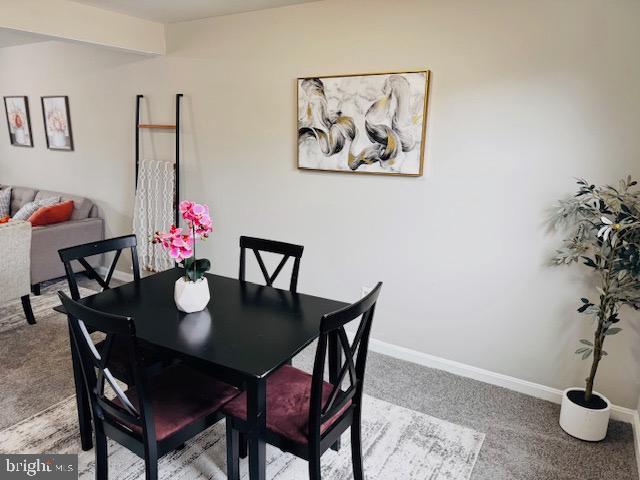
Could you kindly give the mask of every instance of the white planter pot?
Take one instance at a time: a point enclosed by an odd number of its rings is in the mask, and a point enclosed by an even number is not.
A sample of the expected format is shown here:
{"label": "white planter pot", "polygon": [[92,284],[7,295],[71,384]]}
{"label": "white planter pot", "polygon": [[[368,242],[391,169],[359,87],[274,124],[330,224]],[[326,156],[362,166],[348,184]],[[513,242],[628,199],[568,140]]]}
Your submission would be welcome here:
{"label": "white planter pot", "polygon": [[186,280],[183,276],[175,282],[174,295],[174,299],[177,307],[181,312],[189,313],[202,311],[207,305],[210,299],[209,285],[206,276],[195,282]]}
{"label": "white planter pot", "polygon": [[568,388],[563,393],[559,423],[562,429],[570,435],[579,439],[587,441],[599,441],[604,439],[606,435],[611,411],[611,405],[608,399],[603,395],[597,392],[592,392],[601,398],[606,405],[606,407],[598,409],[589,408],[576,404],[569,398],[568,393],[574,391],[584,392],[585,388]]}

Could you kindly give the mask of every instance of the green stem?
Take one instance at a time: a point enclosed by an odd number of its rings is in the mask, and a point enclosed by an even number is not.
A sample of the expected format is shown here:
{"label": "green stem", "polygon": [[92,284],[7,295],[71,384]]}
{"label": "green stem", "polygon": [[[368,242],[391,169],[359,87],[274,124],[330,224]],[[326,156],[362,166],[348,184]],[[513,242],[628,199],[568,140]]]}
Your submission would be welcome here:
{"label": "green stem", "polygon": [[196,254],[196,243],[195,230],[195,226],[196,225],[192,224],[192,228],[193,248],[193,275],[194,283],[197,279],[196,277],[197,275]]}

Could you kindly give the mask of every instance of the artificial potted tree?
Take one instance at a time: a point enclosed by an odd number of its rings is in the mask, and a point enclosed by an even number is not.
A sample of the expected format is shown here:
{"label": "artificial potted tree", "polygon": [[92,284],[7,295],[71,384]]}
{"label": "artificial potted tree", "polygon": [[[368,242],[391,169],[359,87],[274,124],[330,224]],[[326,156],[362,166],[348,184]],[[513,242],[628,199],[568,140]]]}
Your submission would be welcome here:
{"label": "artificial potted tree", "polygon": [[582,339],[576,352],[583,360],[592,359],[589,374],[584,388],[568,388],[563,394],[560,417],[560,426],[569,434],[582,440],[597,441],[605,439],[610,415],[610,403],[605,396],[594,390],[594,383],[600,361],[608,354],[603,348],[608,336],[617,334],[622,330],[619,325],[625,307],[640,311],[640,193],[637,182],[628,177],[621,181],[618,188],[610,186],[595,186],[582,179],[578,180],[578,191],[574,196],[561,202],[552,219],[553,225],[569,231],[563,248],[557,251],[552,262],[557,265],[566,265],[581,262],[596,279],[598,284],[593,301],[586,297],[582,299],[578,311],[593,318],[595,326],[593,339]]}

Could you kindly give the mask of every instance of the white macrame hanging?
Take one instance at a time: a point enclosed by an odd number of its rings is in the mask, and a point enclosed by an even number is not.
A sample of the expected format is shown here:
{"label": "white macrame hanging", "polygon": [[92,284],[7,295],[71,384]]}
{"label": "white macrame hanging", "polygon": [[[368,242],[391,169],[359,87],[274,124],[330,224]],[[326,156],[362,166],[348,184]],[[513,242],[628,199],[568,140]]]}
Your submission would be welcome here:
{"label": "white macrame hanging", "polygon": [[175,177],[174,164],[170,162],[150,160],[140,160],[139,166],[137,187],[135,201],[133,229],[137,239],[137,248],[141,269],[147,271],[160,272],[171,268],[175,265],[173,261],[160,245],[151,243],[155,232],[160,231],[167,231],[174,222],[174,189]]}

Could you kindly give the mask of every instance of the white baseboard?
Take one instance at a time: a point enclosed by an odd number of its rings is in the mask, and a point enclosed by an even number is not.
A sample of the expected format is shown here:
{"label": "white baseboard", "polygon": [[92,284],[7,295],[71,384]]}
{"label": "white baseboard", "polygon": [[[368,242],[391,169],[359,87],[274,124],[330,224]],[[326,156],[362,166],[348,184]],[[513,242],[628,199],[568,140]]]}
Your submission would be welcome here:
{"label": "white baseboard", "polygon": [[[433,368],[505,388],[559,404],[562,398],[562,390],[535,383],[454,361],[409,349],[371,338],[369,350],[402,360]],[[638,411],[624,407],[612,405],[612,419],[634,424],[638,417]]]}

